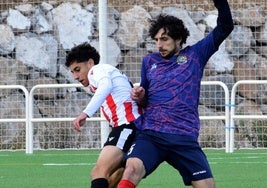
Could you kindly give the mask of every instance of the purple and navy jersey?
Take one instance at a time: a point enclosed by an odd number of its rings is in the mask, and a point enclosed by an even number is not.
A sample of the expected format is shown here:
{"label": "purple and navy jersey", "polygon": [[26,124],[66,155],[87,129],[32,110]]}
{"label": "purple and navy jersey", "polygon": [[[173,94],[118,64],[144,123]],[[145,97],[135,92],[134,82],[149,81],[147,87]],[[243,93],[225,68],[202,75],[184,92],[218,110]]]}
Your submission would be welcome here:
{"label": "purple and navy jersey", "polygon": [[195,44],[182,49],[179,54],[175,55],[169,59],[163,59],[159,53],[151,53],[144,57],[142,62],[141,79],[140,85],[145,89],[147,102],[146,104],[144,114],[140,116],[136,119],[135,123],[138,129],[143,130],[152,130],[160,132],[182,135],[188,135],[194,137],[198,137],[199,133],[200,123],[198,109],[201,79],[203,74],[204,68],[210,57],[218,50],[219,46],[231,32],[233,29],[233,22],[229,6],[226,0],[214,0],[215,6],[217,7],[218,11],[217,25],[212,32],[203,39]]}
{"label": "purple and navy jersey", "polygon": [[217,50],[213,44],[212,33],[201,41],[192,46],[189,46],[179,52],[179,54],[167,59],[162,58],[159,53],[153,53],[149,54],[143,58],[141,78],[141,85],[146,91],[147,101],[144,114],[135,121],[137,127],[142,130],[153,130],[161,132],[186,135],[198,136],[200,121],[199,123],[198,107],[200,91],[200,84],[204,68],[211,55]]}

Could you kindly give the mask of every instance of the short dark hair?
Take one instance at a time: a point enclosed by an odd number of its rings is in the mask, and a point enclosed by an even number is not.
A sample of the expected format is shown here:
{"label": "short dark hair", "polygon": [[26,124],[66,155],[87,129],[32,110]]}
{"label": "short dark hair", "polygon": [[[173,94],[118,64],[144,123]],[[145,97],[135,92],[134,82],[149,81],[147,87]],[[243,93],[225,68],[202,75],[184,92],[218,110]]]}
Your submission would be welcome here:
{"label": "short dark hair", "polygon": [[67,51],[66,63],[65,61],[65,66],[69,67],[73,62],[77,61],[78,63],[88,61],[90,58],[94,60],[94,63],[95,65],[99,63],[100,59],[100,56],[97,50],[87,42],[85,42],[81,44],[72,48],[68,53]]}
{"label": "short dark hair", "polygon": [[153,39],[160,29],[163,28],[167,35],[174,39],[174,40],[181,39],[181,45],[185,43],[186,43],[187,37],[190,35],[188,30],[184,25],[183,21],[178,18],[177,17],[165,14],[160,14],[154,19],[149,20],[151,25],[150,24],[149,33],[150,37]]}

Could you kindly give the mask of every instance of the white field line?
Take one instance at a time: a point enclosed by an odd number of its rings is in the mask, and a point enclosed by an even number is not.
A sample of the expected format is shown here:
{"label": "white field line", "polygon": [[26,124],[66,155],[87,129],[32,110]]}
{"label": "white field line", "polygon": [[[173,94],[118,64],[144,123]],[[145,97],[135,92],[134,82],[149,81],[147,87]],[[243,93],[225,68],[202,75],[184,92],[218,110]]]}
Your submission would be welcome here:
{"label": "white field line", "polygon": [[[34,157],[34,155],[37,156],[96,156],[100,155],[96,153],[94,154],[90,153],[86,154],[87,153],[82,154],[76,153],[78,154],[71,153],[73,154],[59,154],[61,153],[57,154],[51,154],[39,153],[37,154],[33,154]],[[12,152],[11,154],[1,154],[1,151],[0,153],[0,157],[7,157],[12,156]]]}
{"label": "white field line", "polygon": [[78,154],[80,153],[74,154],[38,154],[40,153],[36,154],[36,155],[41,156],[97,156],[100,154],[89,154],[91,153],[85,154]]}
{"label": "white field line", "polygon": [[220,157],[216,158],[218,157],[208,157],[208,160],[223,160],[228,159],[226,160],[231,160],[238,159],[236,160],[241,159],[258,159],[263,157],[261,156],[244,156],[240,157],[230,157],[226,158]]}
{"label": "white field line", "polygon": [[[96,164],[94,163],[45,163],[41,165],[45,166],[92,166]],[[86,154],[82,154],[76,153],[78,154],[42,154],[40,155],[47,156],[97,156],[100,154],[89,154],[91,153]]]}
{"label": "white field line", "polygon": [[45,163],[41,165],[45,166],[92,166],[96,164],[94,163]]}
{"label": "white field line", "polygon": [[[17,164],[11,164],[14,165],[29,165],[29,166],[33,165],[50,166],[92,166],[96,164],[94,163],[51,163],[35,164],[36,163],[28,164],[21,164],[15,163]],[[49,156],[47,157],[52,156],[97,156],[100,154],[89,154],[91,153],[83,154],[78,154],[80,153],[74,154],[75,153],[69,154],[51,154],[39,153],[35,155],[38,156]],[[12,154],[8,155],[10,154],[1,154],[0,152],[0,158],[3,157],[7,157],[12,156]]]}
{"label": "white field line", "polygon": [[209,162],[209,164],[267,164],[267,162]]}
{"label": "white field line", "polygon": [[7,155],[3,154],[5,155],[0,155],[0,157],[8,157],[10,155],[5,154]]}
{"label": "white field line", "polygon": [[267,154],[267,153],[245,153],[244,152],[245,156],[230,156],[226,158],[222,157],[208,157],[208,160],[210,164],[223,164],[221,163],[228,164],[267,164],[267,161],[237,161],[241,159],[243,160],[246,159],[260,159],[266,156],[263,156]]}

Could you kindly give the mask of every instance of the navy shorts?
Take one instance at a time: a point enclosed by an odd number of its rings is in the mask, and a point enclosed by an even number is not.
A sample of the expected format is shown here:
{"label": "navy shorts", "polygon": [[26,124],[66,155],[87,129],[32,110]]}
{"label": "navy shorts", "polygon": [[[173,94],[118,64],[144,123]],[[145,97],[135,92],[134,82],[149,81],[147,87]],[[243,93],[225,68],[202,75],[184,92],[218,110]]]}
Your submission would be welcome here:
{"label": "navy shorts", "polygon": [[135,125],[132,123],[128,124],[124,124],[117,127],[112,128],[111,131],[108,136],[107,140],[104,145],[105,146],[110,145],[115,146],[122,150],[123,152],[127,152],[131,146],[133,141],[135,137],[136,129]]}
{"label": "navy shorts", "polygon": [[208,178],[213,178],[212,173],[205,154],[200,147],[198,143],[196,138],[191,137],[172,134],[161,133],[152,131],[138,131],[136,138],[132,145],[130,149],[125,156],[125,159],[132,157],[136,157],[142,160],[146,170],[146,174],[145,177],[151,173],[164,161],[165,161],[178,170],[183,179],[185,185],[191,185],[191,182]]}

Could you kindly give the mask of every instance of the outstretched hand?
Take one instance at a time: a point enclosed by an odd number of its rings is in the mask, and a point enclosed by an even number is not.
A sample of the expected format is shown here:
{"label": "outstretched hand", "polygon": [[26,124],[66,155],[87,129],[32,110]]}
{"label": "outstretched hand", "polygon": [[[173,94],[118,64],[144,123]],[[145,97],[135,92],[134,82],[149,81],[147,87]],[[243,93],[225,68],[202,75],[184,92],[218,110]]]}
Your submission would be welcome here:
{"label": "outstretched hand", "polygon": [[78,131],[79,133],[81,131],[80,128],[82,126],[85,124],[87,116],[87,114],[83,113],[81,113],[73,122],[74,129]]}

